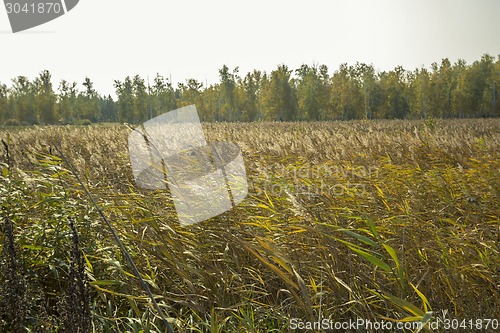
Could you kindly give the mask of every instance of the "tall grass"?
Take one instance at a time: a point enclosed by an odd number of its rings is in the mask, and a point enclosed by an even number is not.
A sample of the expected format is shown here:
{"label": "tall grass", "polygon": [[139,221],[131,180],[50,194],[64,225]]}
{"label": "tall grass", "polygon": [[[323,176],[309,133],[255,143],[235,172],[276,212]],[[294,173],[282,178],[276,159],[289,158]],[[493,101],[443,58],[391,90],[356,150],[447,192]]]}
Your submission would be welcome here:
{"label": "tall grass", "polygon": [[[487,120],[409,121],[363,121],[313,123],[205,124],[206,139],[237,142],[244,154],[250,188],[248,199],[231,211],[186,229],[178,226],[172,200],[164,192],[141,190],[134,185],[127,154],[127,127],[40,127],[0,133],[0,140],[10,135],[8,161],[5,146],[0,154],[3,173],[0,181],[2,232],[7,242],[2,245],[3,261],[8,263],[13,253],[20,267],[16,272],[27,288],[14,297],[24,297],[26,310],[19,310],[20,325],[32,330],[43,324],[46,332],[65,332],[64,316],[70,313],[58,304],[84,270],[82,282],[88,289],[91,332],[159,332],[165,329],[108,231],[102,228],[99,216],[51,146],[57,141],[127,246],[143,277],[178,332],[287,332],[290,318],[314,321],[324,317],[337,321],[361,318],[375,320],[425,320],[448,317],[465,319],[500,318],[499,192],[500,188],[500,120]],[[9,310],[5,305],[1,310],[3,323],[8,326]],[[8,267],[1,272],[1,283],[10,283]],[[1,301],[12,297],[3,289]],[[85,308],[84,296],[78,306]]]}

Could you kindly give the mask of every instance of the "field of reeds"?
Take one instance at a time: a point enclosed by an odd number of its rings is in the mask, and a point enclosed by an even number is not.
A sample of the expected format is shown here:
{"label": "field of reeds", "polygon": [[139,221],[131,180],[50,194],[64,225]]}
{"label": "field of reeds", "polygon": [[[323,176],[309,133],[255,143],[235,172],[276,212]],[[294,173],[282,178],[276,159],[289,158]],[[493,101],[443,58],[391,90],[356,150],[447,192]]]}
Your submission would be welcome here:
{"label": "field of reeds", "polygon": [[[180,227],[168,193],[141,189],[134,185],[127,147],[128,126],[46,127],[0,129],[0,205],[1,209],[0,332],[167,332],[108,229],[76,179],[77,174],[118,233],[176,332],[293,332],[290,322],[315,322],[325,319],[337,322],[362,319],[371,321],[441,323],[437,330],[428,325],[423,331],[444,332],[444,323],[460,323],[453,332],[494,332],[500,318],[500,119],[426,121],[362,121],[307,123],[216,123],[203,125],[208,141],[231,141],[240,145],[246,166],[250,195],[234,209],[212,219],[187,227]],[[62,158],[67,158],[77,171],[72,171]],[[381,331],[369,327],[358,332]],[[408,326],[405,332],[419,331]],[[64,157],[54,147],[60,147]],[[349,328],[337,331],[356,331]]]}

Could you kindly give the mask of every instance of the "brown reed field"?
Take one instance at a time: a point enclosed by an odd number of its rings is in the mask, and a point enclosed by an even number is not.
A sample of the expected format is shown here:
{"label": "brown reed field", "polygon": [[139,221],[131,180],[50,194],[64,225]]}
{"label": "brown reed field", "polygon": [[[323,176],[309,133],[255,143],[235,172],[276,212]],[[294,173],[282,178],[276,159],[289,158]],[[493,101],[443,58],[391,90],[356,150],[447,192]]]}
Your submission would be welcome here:
{"label": "brown reed field", "polygon": [[[208,141],[230,141],[239,144],[245,161],[249,190],[248,197],[231,211],[193,226],[180,227],[169,193],[141,189],[134,185],[127,147],[128,126],[39,127],[0,129],[0,164],[1,249],[0,332],[165,332],[165,328],[96,210],[55,148],[58,144],[123,241],[176,332],[295,332],[290,321],[314,322],[324,319],[335,321],[364,320],[396,322],[500,319],[500,225],[499,221],[500,161],[500,119],[452,120],[418,120],[293,123],[212,123],[203,125]],[[483,320],[481,329],[462,326],[453,331],[496,331]],[[426,326],[423,331],[447,331]],[[405,332],[419,331],[408,327]]]}

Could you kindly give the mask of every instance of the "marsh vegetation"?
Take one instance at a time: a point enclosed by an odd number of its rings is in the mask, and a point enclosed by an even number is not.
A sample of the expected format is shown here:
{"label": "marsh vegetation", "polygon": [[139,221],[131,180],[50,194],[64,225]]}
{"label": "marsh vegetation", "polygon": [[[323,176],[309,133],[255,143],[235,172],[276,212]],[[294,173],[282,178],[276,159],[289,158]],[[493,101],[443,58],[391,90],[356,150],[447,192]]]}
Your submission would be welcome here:
{"label": "marsh vegetation", "polygon": [[235,141],[244,153],[250,195],[234,209],[202,223],[180,228],[171,199],[162,191],[143,190],[135,186],[128,158],[127,139],[130,130],[124,126],[40,127],[0,130],[0,151],[1,265],[0,322],[2,332],[161,332],[164,328],[107,229],[70,171],[53,147],[59,145],[123,240],[143,276],[178,332],[287,332],[290,319],[314,320],[329,318],[338,321],[360,318],[379,320],[421,320],[431,310],[433,318],[500,318],[500,225],[499,221],[500,161],[500,120],[419,120],[271,123],[219,123],[203,124],[208,141]]}

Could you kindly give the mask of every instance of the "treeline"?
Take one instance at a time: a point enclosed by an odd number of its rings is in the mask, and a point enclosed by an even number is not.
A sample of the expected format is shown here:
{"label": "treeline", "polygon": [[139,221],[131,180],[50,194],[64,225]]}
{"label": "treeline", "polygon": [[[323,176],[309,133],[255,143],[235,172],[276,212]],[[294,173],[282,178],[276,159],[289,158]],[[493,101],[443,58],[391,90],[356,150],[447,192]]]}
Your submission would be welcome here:
{"label": "treeline", "polygon": [[280,65],[270,73],[255,70],[242,76],[237,68],[231,70],[225,64],[219,71],[219,83],[207,86],[195,79],[189,79],[175,87],[169,79],[159,74],[149,82],[138,75],[115,81],[116,101],[110,96],[102,96],[94,88],[92,81],[87,77],[80,87],[74,82],[61,81],[55,91],[51,79],[50,71],[43,71],[32,82],[26,76],[20,76],[12,80],[11,87],[0,83],[0,124],[8,125],[51,124],[85,124],[95,122],[121,122],[138,123],[183,106],[195,103],[202,121],[243,121],[276,120],[280,121],[415,118],[441,118],[500,117],[499,89],[500,85],[500,55],[497,60],[488,54],[470,65],[461,59],[453,64],[447,59],[432,64],[430,70],[422,67],[409,72],[400,66],[388,72],[379,72],[371,65],[360,63],[353,65],[343,64],[332,74],[326,65],[303,65],[294,71],[285,65]]}

